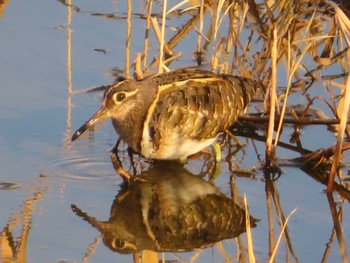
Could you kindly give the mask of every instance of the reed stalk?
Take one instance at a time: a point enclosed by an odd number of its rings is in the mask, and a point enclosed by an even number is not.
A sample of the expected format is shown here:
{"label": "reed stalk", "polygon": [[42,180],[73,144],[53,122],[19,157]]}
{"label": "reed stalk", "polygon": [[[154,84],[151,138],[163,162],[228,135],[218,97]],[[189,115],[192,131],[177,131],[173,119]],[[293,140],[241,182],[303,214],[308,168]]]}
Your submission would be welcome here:
{"label": "reed stalk", "polygon": [[[344,138],[344,134],[346,129],[349,109],[350,107],[350,76],[349,73],[346,79],[344,87],[342,92],[343,96],[343,107],[341,111],[339,130],[338,133],[335,152],[329,177],[327,188],[327,193],[333,192],[335,175],[338,171],[339,163],[341,159],[341,151],[342,145]],[[327,2],[336,10],[336,17],[344,39],[348,47],[350,47],[350,41],[348,37],[350,32],[350,22],[343,12],[336,4],[332,2]],[[347,58],[348,65],[350,65],[350,57]]]}
{"label": "reed stalk", "polygon": [[275,27],[273,30],[273,36],[271,56],[271,80],[269,92],[269,117],[268,130],[266,142],[266,162],[267,166],[271,166],[271,160],[273,157],[275,149],[274,149],[272,144],[274,131],[275,116],[276,102],[277,95],[276,94],[276,76],[277,76],[276,72],[277,64],[276,66],[277,58],[277,30]]}
{"label": "reed stalk", "polygon": [[348,263],[349,262],[349,258],[348,258],[344,235],[342,229],[338,216],[336,208],[336,204],[334,200],[333,194],[329,192],[327,192],[327,197],[329,204],[332,217],[334,225],[334,227],[338,241],[339,246],[340,254],[342,258],[342,262],[344,263]]}
{"label": "reed stalk", "polygon": [[162,19],[161,36],[160,46],[159,55],[158,73],[159,74],[163,72],[163,65],[164,65],[163,61],[163,57],[165,41],[165,27],[166,23],[167,5],[167,0],[164,0],[163,2],[162,15]]}
{"label": "reed stalk", "polygon": [[250,222],[250,217],[247,202],[246,196],[244,196],[245,215],[246,227],[247,246],[248,250],[248,254],[249,262],[252,263],[256,262],[254,252],[252,235],[251,231]]}
{"label": "reed stalk", "polygon": [[131,37],[131,25],[132,7],[132,0],[128,0],[127,3],[127,12],[126,31],[126,46],[125,65],[125,76],[126,78],[130,78],[130,55]]}
{"label": "reed stalk", "polygon": [[283,223],[282,229],[280,233],[273,251],[270,257],[269,262],[270,263],[274,262],[274,259],[280,243],[283,236],[289,220],[291,216],[295,213],[296,209],[293,209],[289,215],[287,217],[284,224]]}
{"label": "reed stalk", "polygon": [[[276,138],[274,146],[276,148],[280,135],[283,125],[283,121],[287,105],[288,98],[292,82],[293,77],[300,66],[306,54],[309,50],[314,40],[320,39],[320,37],[313,37],[305,39],[302,40],[304,41],[293,41],[293,45],[294,44],[300,43],[296,50],[302,50],[300,55],[298,59],[292,61],[291,58],[291,46],[292,40],[290,35],[290,31],[288,31],[288,39],[287,44],[288,42],[287,59],[287,67],[286,69],[288,78],[287,81],[287,87],[285,93],[283,106],[282,107],[279,121],[277,129],[275,138]],[[313,14],[305,30],[305,32],[309,32],[310,27],[312,22],[314,18],[315,12],[313,12]],[[300,45],[304,42],[307,42],[305,48],[301,49]]]}
{"label": "reed stalk", "polygon": [[336,148],[333,160],[327,187],[327,192],[329,193],[333,191],[335,174],[337,173],[339,165],[339,163],[341,159],[341,151],[344,138],[344,135],[347,124],[347,120],[348,116],[350,101],[350,74],[347,79],[345,84],[343,93],[344,95],[344,105],[340,118],[340,123],[339,128],[336,145]]}
{"label": "reed stalk", "polygon": [[148,53],[148,46],[149,36],[151,21],[151,17],[153,6],[153,0],[149,0],[148,3],[148,9],[146,21],[145,36],[144,42],[143,57],[142,55],[143,67],[146,72],[148,67],[147,61]]}
{"label": "reed stalk", "polygon": [[201,0],[201,3],[199,13],[199,28],[198,30],[199,32],[197,40],[197,48],[196,53],[197,51],[197,56],[201,56],[202,50],[202,46],[201,48],[202,42],[203,27],[204,15],[204,0]]}

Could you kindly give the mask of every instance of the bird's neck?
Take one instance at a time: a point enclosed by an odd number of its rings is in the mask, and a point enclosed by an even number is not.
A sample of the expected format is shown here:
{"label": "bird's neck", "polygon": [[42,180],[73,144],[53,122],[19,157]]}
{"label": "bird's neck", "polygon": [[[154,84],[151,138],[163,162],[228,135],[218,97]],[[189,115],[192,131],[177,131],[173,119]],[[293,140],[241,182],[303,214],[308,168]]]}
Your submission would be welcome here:
{"label": "bird's neck", "polygon": [[135,111],[129,113],[122,121],[120,120],[112,119],[112,122],[114,127],[124,142],[126,142],[129,146],[135,150],[135,151],[140,152],[140,144],[142,133],[142,127],[144,116],[144,115],[142,111],[143,110],[135,109]]}

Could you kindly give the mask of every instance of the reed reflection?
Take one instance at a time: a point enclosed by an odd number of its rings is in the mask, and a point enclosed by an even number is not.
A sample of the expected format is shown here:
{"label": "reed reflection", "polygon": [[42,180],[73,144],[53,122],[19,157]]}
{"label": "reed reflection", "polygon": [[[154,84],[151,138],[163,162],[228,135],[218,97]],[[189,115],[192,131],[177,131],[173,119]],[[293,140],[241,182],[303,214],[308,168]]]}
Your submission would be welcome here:
{"label": "reed reflection", "polygon": [[[216,186],[199,177],[192,174],[179,164],[173,163],[164,163],[151,168],[142,175],[146,182],[134,182],[123,186],[113,201],[108,221],[100,221],[84,212],[75,205],[72,205],[72,210],[80,217],[87,221],[102,234],[105,245],[113,251],[125,254],[139,252],[145,250],[151,250],[160,252],[171,251],[189,251],[199,248],[209,247],[221,240],[237,237],[246,230],[245,211],[231,199],[220,192]],[[250,216],[250,223],[252,227],[256,227],[256,219]]]}

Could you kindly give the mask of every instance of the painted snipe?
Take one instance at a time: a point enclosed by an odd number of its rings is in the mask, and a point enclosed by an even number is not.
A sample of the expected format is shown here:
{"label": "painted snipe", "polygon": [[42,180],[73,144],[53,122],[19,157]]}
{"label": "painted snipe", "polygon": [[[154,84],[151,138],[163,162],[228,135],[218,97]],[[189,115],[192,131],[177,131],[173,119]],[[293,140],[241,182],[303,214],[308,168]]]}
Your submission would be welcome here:
{"label": "painted snipe", "polygon": [[234,122],[241,111],[245,109],[256,89],[256,82],[246,78],[224,74],[217,74],[207,71],[195,69],[179,69],[174,71],[148,77],[142,80],[126,80],[110,86],[105,92],[102,107],[80,128],[73,134],[72,141],[76,140],[84,131],[98,122],[111,117],[114,127],[122,139],[132,148],[145,157],[155,159],[174,160],[178,159],[183,160],[213,143],[219,134],[225,132]]}

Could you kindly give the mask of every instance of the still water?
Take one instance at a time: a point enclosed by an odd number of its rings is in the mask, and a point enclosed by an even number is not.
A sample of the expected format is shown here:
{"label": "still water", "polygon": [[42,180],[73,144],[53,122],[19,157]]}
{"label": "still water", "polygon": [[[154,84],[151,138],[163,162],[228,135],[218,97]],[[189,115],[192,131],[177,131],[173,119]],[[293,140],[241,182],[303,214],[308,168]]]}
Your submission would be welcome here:
{"label": "still water", "polygon": [[[267,185],[277,191],[278,201],[272,201],[272,209],[275,243],[280,230],[275,206],[279,206],[285,217],[293,210],[297,209],[288,222],[289,245],[284,237],[279,247],[275,261],[320,262],[326,253],[330,262],[339,262],[341,258],[337,239],[332,237],[333,223],[327,198],[324,192],[325,186],[314,179],[297,167],[284,166],[282,175],[270,184],[266,183],[261,167],[259,156],[264,154],[264,143],[256,141],[257,153],[248,138],[238,137],[245,146],[234,155],[230,155],[230,162],[223,162],[220,175],[208,183],[208,176],[201,177],[210,166],[210,162],[204,157],[189,161],[184,168],[176,168],[179,182],[172,182],[170,168],[160,171],[148,170],[147,164],[139,169],[156,180],[128,189],[121,188],[122,179],[115,173],[109,158],[109,153],[118,138],[110,123],[100,126],[72,144],[70,138],[73,132],[97,110],[101,102],[102,92],[78,92],[94,87],[109,84],[115,80],[111,73],[125,68],[125,19],[127,7],[124,1],[73,1],[71,10],[60,1],[28,0],[3,1],[0,23],[0,84],[0,201],[0,262],[133,262],[133,255],[113,252],[107,237],[116,230],[116,235],[133,226],[137,228],[145,219],[137,206],[140,195],[162,196],[161,191],[181,193],[180,201],[172,197],[169,202],[177,208],[170,211],[159,209],[159,220],[169,215],[179,220],[176,224],[183,225],[179,213],[183,210],[181,202],[190,203],[199,196],[215,207],[219,199],[233,210],[236,200],[246,196],[252,221],[256,225],[252,230],[255,257],[259,263],[268,260],[269,236]],[[239,246],[233,237],[245,231],[232,226],[229,231],[236,234],[221,236],[217,239],[229,239],[216,244],[211,240],[191,240],[194,247],[213,246],[190,252],[166,252],[163,256],[171,262],[193,261],[198,262],[236,262],[240,253],[246,254],[246,235],[242,233]],[[155,232],[153,224],[169,226],[169,222],[149,220],[148,232],[127,233],[139,242],[146,242],[151,230],[153,236],[147,245],[139,245],[136,250],[150,249],[161,251],[177,251],[191,245],[174,237],[170,240],[163,240],[164,234]],[[143,49],[144,27],[143,4],[137,0],[134,4],[131,50],[132,59]],[[336,139],[322,127],[311,127],[303,130],[304,146],[313,149],[332,146]],[[182,41],[178,47],[184,58],[176,61],[170,68],[193,66],[192,53],[195,47],[191,36]],[[346,244],[350,242],[349,206],[339,201],[337,209],[342,208],[343,218],[342,226]],[[125,230],[102,228],[102,222],[108,226],[119,219]],[[285,158],[293,156],[292,151],[281,149],[278,155]],[[246,171],[256,171],[252,173],[234,173],[236,163]],[[186,16],[169,21],[170,25],[185,22]],[[157,44],[150,42],[151,54],[157,52]],[[244,212],[235,210],[236,218],[242,218]],[[212,209],[206,210],[207,220],[211,220]],[[233,148],[226,147],[222,153],[227,156]],[[287,127],[284,132],[288,137],[292,131]],[[187,229],[183,240],[191,237]],[[196,185],[202,193],[193,193]],[[128,252],[135,252],[135,246],[130,246]],[[160,7],[155,4],[155,12],[160,12]],[[113,245],[126,246],[120,242]],[[114,14],[111,19],[105,14]],[[163,178],[157,178],[163,173]]]}

